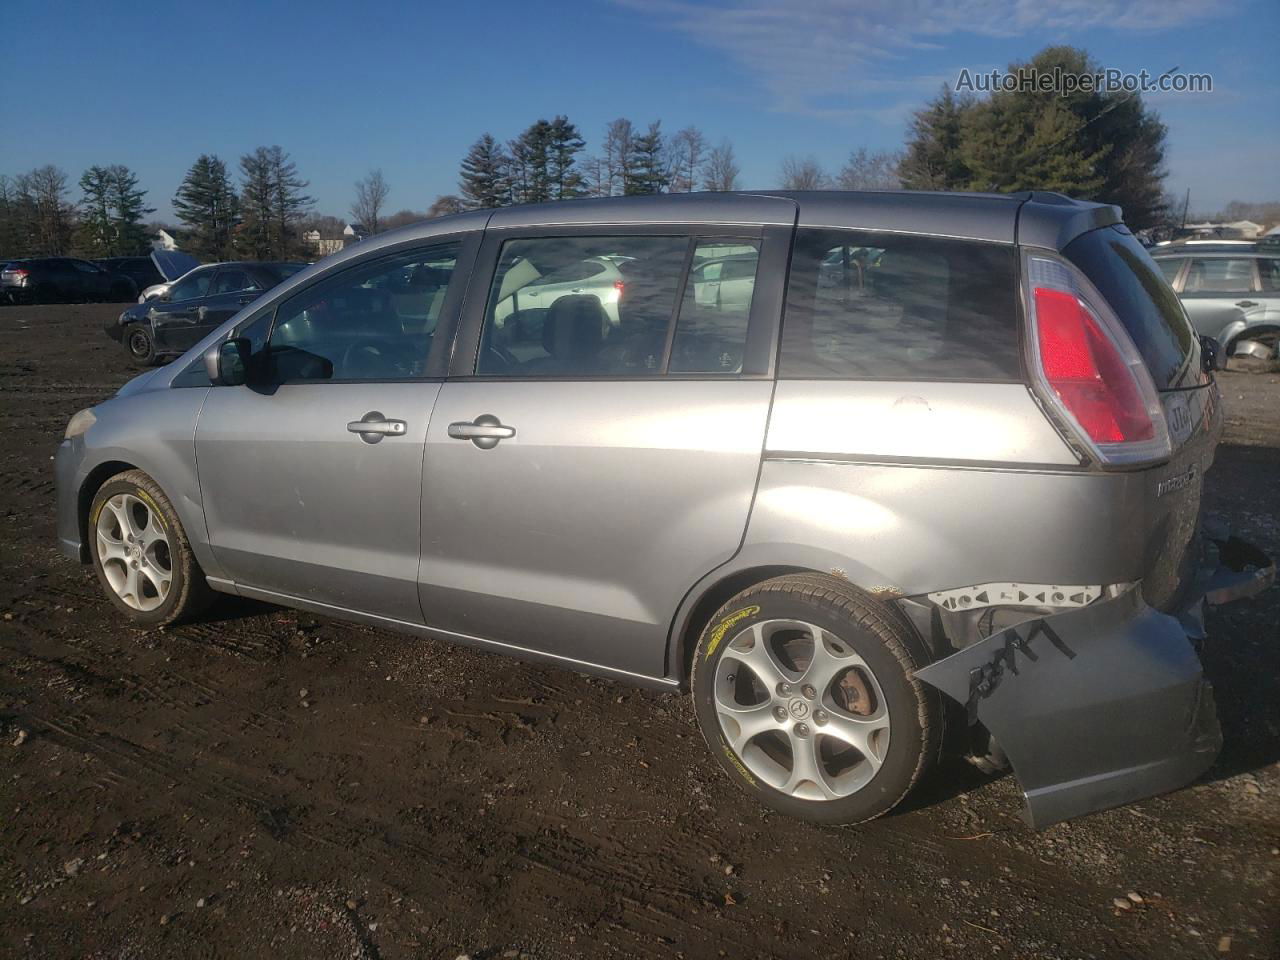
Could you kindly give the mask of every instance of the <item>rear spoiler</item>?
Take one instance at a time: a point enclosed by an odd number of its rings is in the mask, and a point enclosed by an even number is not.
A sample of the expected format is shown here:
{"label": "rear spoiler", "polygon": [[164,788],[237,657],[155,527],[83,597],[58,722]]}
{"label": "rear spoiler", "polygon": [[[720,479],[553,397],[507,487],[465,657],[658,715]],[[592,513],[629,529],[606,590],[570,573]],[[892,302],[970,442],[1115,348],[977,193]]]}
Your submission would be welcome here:
{"label": "rear spoiler", "polygon": [[1114,205],[1075,200],[1061,194],[1043,191],[1029,191],[1018,195],[1025,198],[1019,208],[1016,234],[1018,243],[1060,251],[1079,235],[1099,228],[1123,223],[1121,208]]}

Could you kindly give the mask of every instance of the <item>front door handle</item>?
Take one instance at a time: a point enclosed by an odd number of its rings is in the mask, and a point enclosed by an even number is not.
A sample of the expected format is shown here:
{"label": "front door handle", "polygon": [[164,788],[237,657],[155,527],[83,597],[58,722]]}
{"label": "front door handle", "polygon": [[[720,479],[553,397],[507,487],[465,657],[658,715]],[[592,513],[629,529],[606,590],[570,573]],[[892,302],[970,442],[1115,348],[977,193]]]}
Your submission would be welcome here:
{"label": "front door handle", "polygon": [[516,434],[515,427],[503,425],[497,417],[487,414],[476,417],[473,421],[452,422],[448,427],[448,437],[455,439],[470,439],[479,449],[491,449],[497,445],[500,440],[513,438]]}
{"label": "front door handle", "polygon": [[1246,309],[1258,306],[1258,303],[1250,300],[1243,300],[1236,303],[1237,307]]}
{"label": "front door handle", "polygon": [[407,431],[407,425],[405,421],[385,418],[383,414],[377,411],[371,411],[359,420],[347,423],[347,431],[360,435],[361,439],[368,443],[373,444],[378,442],[385,436],[404,436]]}

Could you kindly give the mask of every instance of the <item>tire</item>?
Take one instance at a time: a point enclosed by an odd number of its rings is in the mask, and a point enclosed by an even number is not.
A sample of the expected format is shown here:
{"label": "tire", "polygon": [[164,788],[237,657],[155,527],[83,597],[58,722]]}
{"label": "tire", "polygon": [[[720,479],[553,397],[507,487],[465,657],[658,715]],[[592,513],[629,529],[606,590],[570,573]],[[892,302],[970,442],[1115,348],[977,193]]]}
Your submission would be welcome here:
{"label": "tire", "polygon": [[[132,470],[112,476],[95,494],[89,512],[88,537],[93,568],[109,601],[132,622],[148,626],[160,626],[193,617],[208,607],[215,596],[192,552],[185,531],[167,496],[153,479],[140,470]],[[166,569],[169,583],[163,585]]]}
{"label": "tire", "polygon": [[[914,678],[914,671],[930,662],[926,648],[903,615],[848,582],[820,574],[794,574],[768,580],[736,595],[712,617],[695,647],[691,684],[697,723],[718,765],[728,777],[769,807],[800,819],[829,824],[860,823],[880,816],[897,806],[937,759],[942,745],[943,710],[940,696]],[[796,770],[794,749],[806,750],[814,766]],[[770,671],[790,688],[768,688],[759,678]],[[821,637],[823,657],[813,657],[815,635]],[[743,725],[720,719],[741,716]],[[748,714],[743,707],[766,711]],[[816,768],[817,778],[803,776]]]}
{"label": "tire", "polygon": [[149,367],[157,364],[157,353],[153,337],[148,329],[143,324],[131,324],[123,331],[123,339],[132,361],[139,366]]}

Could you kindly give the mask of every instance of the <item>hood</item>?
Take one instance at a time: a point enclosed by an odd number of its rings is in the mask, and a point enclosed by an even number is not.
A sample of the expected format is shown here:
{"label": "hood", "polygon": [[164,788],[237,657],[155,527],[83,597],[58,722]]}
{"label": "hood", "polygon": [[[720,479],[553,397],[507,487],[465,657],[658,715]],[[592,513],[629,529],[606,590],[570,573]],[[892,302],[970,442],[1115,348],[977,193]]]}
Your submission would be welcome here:
{"label": "hood", "polygon": [[142,373],[125,383],[118,391],[116,396],[121,397],[131,395],[146,390],[159,373],[163,372],[165,368],[159,367]]}
{"label": "hood", "polygon": [[173,250],[153,250],[149,256],[157,269],[166,280],[172,282],[199,265],[199,261],[190,255],[181,251]]}

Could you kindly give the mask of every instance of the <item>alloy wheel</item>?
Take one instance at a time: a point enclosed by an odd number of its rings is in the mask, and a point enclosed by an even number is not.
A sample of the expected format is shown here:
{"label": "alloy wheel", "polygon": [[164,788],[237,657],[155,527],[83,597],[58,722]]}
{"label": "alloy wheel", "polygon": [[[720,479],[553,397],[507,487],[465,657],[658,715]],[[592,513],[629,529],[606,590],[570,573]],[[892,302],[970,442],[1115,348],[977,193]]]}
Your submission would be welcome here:
{"label": "alloy wheel", "polygon": [[849,644],[820,626],[797,620],[767,620],[741,631],[727,644],[717,664],[714,680],[714,705],[722,736],[750,772],[778,791],[799,799],[823,801],[849,797],[870,783],[888,754],[890,719],[882,690],[870,666]]}
{"label": "alloy wheel", "polygon": [[153,611],[163,604],[173,584],[172,555],[164,523],[152,506],[137,496],[127,493],[119,493],[107,500],[99,512],[95,528],[98,560],[108,583],[117,596],[127,605],[143,612]]}

